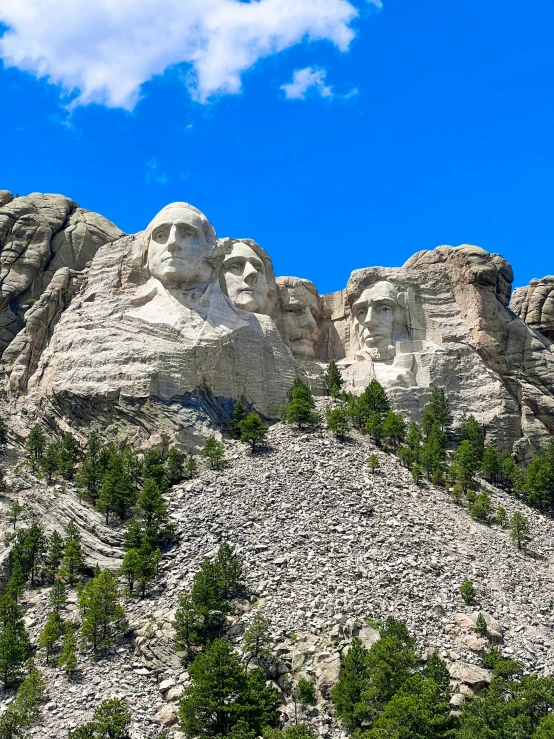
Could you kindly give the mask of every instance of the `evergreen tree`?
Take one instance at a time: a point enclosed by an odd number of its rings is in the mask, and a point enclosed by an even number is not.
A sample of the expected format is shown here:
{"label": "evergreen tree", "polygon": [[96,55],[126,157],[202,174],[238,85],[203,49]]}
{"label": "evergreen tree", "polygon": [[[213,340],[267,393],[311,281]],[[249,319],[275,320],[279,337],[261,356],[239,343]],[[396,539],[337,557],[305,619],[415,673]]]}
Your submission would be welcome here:
{"label": "evergreen tree", "polygon": [[184,475],[185,479],[189,480],[194,478],[197,472],[198,465],[195,457],[191,454],[187,459],[184,471]]}
{"label": "evergreen tree", "polygon": [[500,456],[500,475],[502,487],[511,493],[515,490],[519,490],[523,483],[523,477],[521,472],[514,460],[506,450]]}
{"label": "evergreen tree", "polygon": [[180,706],[180,728],[188,739],[195,737],[217,737],[228,736],[239,721],[243,720],[248,729],[260,734],[266,726],[276,726],[278,719],[277,709],[281,702],[278,691],[266,685],[265,673],[257,667],[247,675],[237,655],[226,641],[217,638],[203,653],[198,656],[189,669],[191,685],[186,687]]}
{"label": "evergreen tree", "polygon": [[123,632],[125,627],[124,612],[119,602],[117,583],[116,577],[108,570],[101,572],[90,580],[80,593],[78,597],[78,605],[82,620],[81,627],[81,637],[84,644],[89,644],[95,658],[114,644],[117,639]]}
{"label": "evergreen tree", "polygon": [[5,595],[0,598],[0,677],[5,688],[10,688],[19,682],[22,676],[22,669],[30,649],[30,641],[22,617],[21,610],[15,601],[9,595]]}
{"label": "evergreen tree", "polygon": [[377,426],[377,419],[381,425],[386,415],[390,410],[390,404],[387,396],[383,388],[377,380],[372,380],[360,396],[350,395],[348,402],[349,414],[354,425],[360,429],[367,429],[367,425],[369,420],[374,417],[373,425]]}
{"label": "evergreen tree", "polygon": [[7,427],[5,421],[0,416],[0,446],[5,446],[3,445],[7,444],[8,439],[7,436]]}
{"label": "evergreen tree", "polygon": [[420,450],[422,438],[421,430],[418,424],[412,421],[409,425],[406,440],[407,445],[412,451],[415,463],[419,463],[420,459]]}
{"label": "evergreen tree", "polygon": [[125,551],[129,551],[130,549],[134,549],[138,550],[140,547],[144,538],[144,532],[141,524],[137,519],[132,519],[127,525],[123,538]]}
{"label": "evergreen tree", "polygon": [[488,633],[488,629],[486,620],[483,614],[479,613],[476,620],[476,631],[481,637],[485,637]]}
{"label": "evergreen tree", "polygon": [[215,561],[215,566],[219,572],[222,590],[221,597],[226,600],[241,592],[243,589],[242,579],[243,567],[242,561],[229,544],[225,542],[219,547]]}
{"label": "evergreen tree", "polygon": [[58,442],[53,442],[48,444],[40,462],[40,468],[42,472],[46,477],[48,481],[51,481],[53,475],[59,471],[59,446]]}
{"label": "evergreen tree", "polygon": [[500,456],[495,447],[490,446],[486,446],[483,452],[481,464],[481,473],[489,483],[496,484],[500,478],[501,472],[501,463]]}
{"label": "evergreen tree", "polygon": [[474,501],[471,504],[469,510],[471,517],[485,523],[489,523],[493,512],[491,500],[489,494],[485,491],[483,491],[476,496]]}
{"label": "evergreen tree", "polygon": [[414,462],[414,455],[410,447],[406,445],[399,445],[396,450],[396,455],[404,467],[410,469]]}
{"label": "evergreen tree", "polygon": [[331,691],[331,695],[336,714],[348,729],[354,730],[361,727],[366,715],[366,709],[364,697],[369,687],[370,679],[368,660],[368,650],[364,648],[359,638],[354,637],[347,653],[342,662],[338,681]]}
{"label": "evergreen tree", "polygon": [[427,475],[427,479],[432,479],[435,474],[442,474],[446,457],[446,437],[438,425],[432,426],[421,448],[420,454],[421,466]]}
{"label": "evergreen tree", "polygon": [[48,579],[53,582],[55,580],[55,576],[62,563],[64,552],[64,541],[60,534],[55,530],[54,530],[48,541],[48,548],[46,554],[45,569],[45,573]]}
{"label": "evergreen tree", "polygon": [[38,465],[43,455],[46,445],[46,439],[42,428],[39,424],[35,424],[31,430],[25,446],[26,449],[29,453],[31,460],[34,465]]}
{"label": "evergreen tree", "polygon": [[170,535],[169,518],[167,505],[164,501],[158,485],[152,477],[145,480],[141,493],[140,491],[135,508],[135,517],[142,527],[143,534],[151,547],[155,547],[162,543]]}
{"label": "evergreen tree", "polygon": [[383,423],[382,415],[380,413],[374,412],[369,417],[365,424],[365,430],[368,434],[370,438],[375,444],[379,444],[382,435]]}
{"label": "evergreen tree", "polygon": [[295,722],[297,725],[297,712],[296,705],[300,704],[301,711],[305,712],[308,706],[313,706],[317,704],[317,699],[314,681],[301,676],[292,693],[295,707]]}
{"label": "evergreen tree", "polygon": [[452,416],[448,399],[443,388],[435,388],[432,389],[431,396],[424,409],[422,417],[421,425],[424,436],[428,437],[434,427],[437,427],[443,434],[448,435],[452,422]]}
{"label": "evergreen tree", "polygon": [[17,602],[23,594],[27,580],[21,562],[20,556],[16,553],[12,553],[11,564],[11,571],[9,580],[6,587],[6,594],[12,597]]}
{"label": "evergreen tree", "polygon": [[119,571],[126,577],[130,595],[133,595],[135,581],[140,565],[140,558],[138,550],[139,549],[131,548],[126,553]]}
{"label": "evergreen tree", "polygon": [[376,454],[371,454],[369,458],[368,463],[371,473],[374,474],[380,468],[380,464],[378,458]]}
{"label": "evergreen tree", "polygon": [[15,697],[0,718],[0,739],[22,739],[27,736],[25,730],[35,723],[39,709],[39,705],[45,693],[45,684],[41,674],[34,664],[33,660],[28,660],[26,666],[27,675],[19,687]]}
{"label": "evergreen tree", "polygon": [[174,624],[175,634],[174,641],[176,649],[184,652],[184,660],[185,664],[189,664],[194,659],[194,652],[193,647],[203,643],[203,638],[202,634],[203,626],[203,620],[202,615],[190,595],[180,594],[178,598],[178,607],[175,615]]}
{"label": "evergreen tree", "polygon": [[144,455],[142,465],[142,476],[144,481],[151,479],[155,481],[159,489],[163,491],[168,487],[168,480],[162,455],[158,450],[152,449],[148,449]]}
{"label": "evergreen tree", "polygon": [[554,466],[551,460],[551,455],[546,452],[539,452],[531,461],[526,470],[524,490],[525,488],[526,498],[529,505],[539,509],[542,513],[546,513],[552,510],[554,506]]}
{"label": "evergreen tree", "polygon": [[454,456],[454,460],[456,464],[458,479],[465,493],[468,487],[473,486],[475,475],[479,467],[479,460],[473,444],[467,439],[461,442],[456,451]]}
{"label": "evergreen tree", "polygon": [[519,511],[516,511],[510,519],[510,534],[509,532],[510,539],[516,543],[519,550],[531,539],[529,535],[530,529],[528,518]]}
{"label": "evergreen tree", "polygon": [[84,562],[84,554],[81,544],[81,538],[78,529],[73,521],[69,521],[65,529],[65,533],[63,557],[61,571],[62,574],[72,585]]}
{"label": "evergreen tree", "polygon": [[475,589],[471,581],[466,577],[462,583],[460,587],[460,593],[465,604],[470,606],[474,601],[476,593]]}
{"label": "evergreen tree", "polygon": [[65,606],[67,601],[66,588],[62,580],[57,577],[54,581],[49,598],[49,605],[53,608],[54,612],[59,613]]}
{"label": "evergreen tree", "polygon": [[72,623],[68,621],[65,624],[64,637],[62,647],[58,660],[58,666],[63,668],[68,676],[72,676],[77,671],[78,661],[76,651],[76,640]]}
{"label": "evergreen tree", "polygon": [[44,532],[38,524],[33,523],[27,532],[24,542],[24,546],[28,559],[28,565],[31,579],[30,586],[34,586],[37,575],[42,569],[47,548],[47,541]]}
{"label": "evergreen tree", "polygon": [[423,476],[423,471],[422,467],[418,464],[415,464],[412,469],[412,478],[415,484],[419,485]]}
{"label": "evergreen tree", "polygon": [[138,457],[130,445],[126,445],[122,454],[123,467],[131,483],[135,489],[139,489],[142,477],[143,467],[142,461]]}
{"label": "evergreen tree", "polygon": [[124,702],[117,698],[113,698],[104,701],[96,708],[93,715],[93,719],[75,730],[69,732],[68,739],[129,739],[130,735],[128,730],[131,723],[131,714],[128,708]]}
{"label": "evergreen tree", "polygon": [[216,440],[215,436],[212,435],[207,438],[201,453],[209,462],[211,469],[216,469],[222,467],[224,460],[224,444]]}
{"label": "evergreen tree", "polygon": [[331,360],[323,377],[323,383],[328,395],[334,398],[336,398],[340,391],[344,383],[344,381],[335,361]]}
{"label": "evergreen tree", "polygon": [[180,483],[184,476],[183,464],[181,456],[173,446],[169,450],[166,462],[166,475],[168,480],[171,485]]}
{"label": "evergreen tree", "polygon": [[471,445],[479,463],[483,458],[485,447],[485,434],[483,426],[476,420],[474,416],[470,415],[460,424],[460,437],[461,441],[467,440]]}
{"label": "evergreen tree", "polygon": [[255,453],[257,448],[264,445],[269,426],[262,421],[258,414],[254,413],[249,413],[243,420],[239,422],[240,437],[240,441],[250,444],[252,453]]}
{"label": "evergreen tree", "polygon": [[506,526],[507,518],[507,513],[505,509],[501,506],[499,506],[497,510],[495,518],[496,518],[496,522],[502,527]]}
{"label": "evergreen tree", "polygon": [[349,421],[348,416],[344,408],[341,407],[333,409],[328,407],[325,412],[326,421],[327,427],[335,436],[343,441],[349,429]]}
{"label": "evergreen tree", "polygon": [[13,530],[15,531],[17,523],[23,516],[25,512],[24,507],[20,505],[18,501],[14,501],[10,506],[8,510],[8,520],[13,526]]}
{"label": "evergreen tree", "polygon": [[148,541],[145,540],[138,552],[139,559],[138,560],[139,565],[136,574],[136,579],[140,587],[140,596],[142,600],[145,597],[147,585],[155,579],[157,572],[157,561],[156,552],[159,553],[159,549],[153,550]]}
{"label": "evergreen tree", "polygon": [[247,413],[246,409],[240,400],[235,403],[233,409],[231,423],[229,432],[231,437],[235,439],[240,439],[241,435],[240,423],[247,417]]}
{"label": "evergreen tree", "polygon": [[38,645],[45,650],[47,664],[57,642],[61,635],[62,622],[57,611],[54,610],[49,613],[43,629],[40,635]]}
{"label": "evergreen tree", "polygon": [[102,485],[100,491],[96,504],[97,510],[104,512],[106,519],[106,525],[109,525],[109,518],[111,513],[115,513],[120,519],[124,519],[132,508],[136,501],[136,490],[129,476],[125,470],[122,456],[117,454],[112,454],[109,461],[107,470],[103,477]]}
{"label": "evergreen tree", "polygon": [[78,476],[76,481],[79,488],[85,489],[85,496],[93,505],[96,503],[101,485],[104,472],[100,463],[100,446],[97,435],[93,432],[89,438],[87,445],[87,450]]}
{"label": "evergreen tree", "polygon": [[385,417],[382,428],[382,436],[389,442],[393,449],[397,448],[398,444],[404,441],[406,433],[406,424],[401,414],[389,411]]}
{"label": "evergreen tree", "polygon": [[241,647],[247,663],[252,660],[268,662],[272,659],[274,643],[270,632],[271,622],[259,608],[255,613],[251,623],[245,631]]}

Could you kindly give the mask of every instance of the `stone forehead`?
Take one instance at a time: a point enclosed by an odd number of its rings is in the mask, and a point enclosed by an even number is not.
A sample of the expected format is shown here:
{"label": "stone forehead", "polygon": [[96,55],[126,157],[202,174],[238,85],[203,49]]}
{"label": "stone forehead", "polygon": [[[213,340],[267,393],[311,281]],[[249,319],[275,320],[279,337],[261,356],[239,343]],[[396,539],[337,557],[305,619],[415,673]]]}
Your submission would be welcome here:
{"label": "stone forehead", "polygon": [[192,224],[200,222],[204,233],[208,241],[213,245],[216,240],[216,234],[211,224],[205,215],[197,208],[185,202],[174,202],[167,205],[161,210],[156,215],[149,224],[145,232],[149,235],[156,226],[169,220],[182,219]]}
{"label": "stone forehead", "polygon": [[391,281],[379,281],[362,288],[360,295],[355,303],[366,302],[370,300],[389,299],[396,301],[398,298],[398,289]]}
{"label": "stone forehead", "polygon": [[232,248],[229,250],[226,249],[226,254],[225,259],[231,258],[234,256],[241,256],[247,258],[255,256],[264,261],[262,255],[256,252],[256,250],[250,245],[244,242],[239,241],[232,244]]}

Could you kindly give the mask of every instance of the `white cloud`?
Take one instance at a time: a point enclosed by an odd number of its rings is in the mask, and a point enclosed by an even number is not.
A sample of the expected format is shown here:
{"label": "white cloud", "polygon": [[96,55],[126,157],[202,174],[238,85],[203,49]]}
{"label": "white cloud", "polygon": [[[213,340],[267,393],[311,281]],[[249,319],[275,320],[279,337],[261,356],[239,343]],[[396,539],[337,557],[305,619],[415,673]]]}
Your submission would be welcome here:
{"label": "white cloud", "polygon": [[312,89],[322,97],[333,97],[334,94],[330,86],[325,85],[326,71],[315,67],[307,67],[302,69],[298,69],[293,72],[293,77],[291,82],[280,87],[285,91],[286,98],[291,99],[305,99],[307,91]]}
{"label": "white cloud", "polygon": [[[188,83],[192,96],[204,103],[213,95],[241,92],[241,75],[262,58],[279,52],[303,41],[327,40],[343,51],[347,50],[355,34],[351,24],[359,13],[349,0],[179,0],[19,0],[0,3],[0,19],[9,29],[0,39],[0,55],[6,66],[13,66],[59,85],[69,94],[75,94],[74,104],[100,103],[112,107],[133,108],[139,98],[141,85],[170,67],[184,63],[189,65]],[[369,0],[370,4],[380,8],[381,0]],[[172,116],[172,110],[160,110],[160,115]]]}
{"label": "white cloud", "polygon": [[149,183],[153,182],[157,184],[162,185],[169,183],[169,178],[167,174],[161,170],[159,162],[156,158],[152,158],[147,162],[146,169],[146,182]]}

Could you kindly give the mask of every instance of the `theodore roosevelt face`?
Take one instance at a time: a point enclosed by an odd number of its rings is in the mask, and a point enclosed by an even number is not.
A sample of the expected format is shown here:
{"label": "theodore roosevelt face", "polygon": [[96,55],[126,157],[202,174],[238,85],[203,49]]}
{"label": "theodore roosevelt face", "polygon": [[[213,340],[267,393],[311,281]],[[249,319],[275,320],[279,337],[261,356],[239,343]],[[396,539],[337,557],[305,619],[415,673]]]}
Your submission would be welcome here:
{"label": "theodore roosevelt face", "polygon": [[227,293],[231,301],[240,309],[251,312],[262,313],[265,309],[268,297],[269,287],[264,264],[261,258],[247,243],[235,242],[231,251],[225,258],[223,264],[223,277]]}
{"label": "theodore roosevelt face", "polygon": [[158,214],[150,225],[150,237],[148,247],[148,265],[150,274],[166,285],[179,285],[202,284],[208,281],[213,275],[213,267],[208,258],[211,256],[215,242],[215,233],[213,243],[200,214],[180,203],[165,208]]}
{"label": "theodore roosevelt face", "polygon": [[365,289],[353,305],[353,316],[364,345],[369,349],[380,350],[389,349],[392,344],[393,325],[395,313],[398,303],[398,290],[390,281],[380,281]]}

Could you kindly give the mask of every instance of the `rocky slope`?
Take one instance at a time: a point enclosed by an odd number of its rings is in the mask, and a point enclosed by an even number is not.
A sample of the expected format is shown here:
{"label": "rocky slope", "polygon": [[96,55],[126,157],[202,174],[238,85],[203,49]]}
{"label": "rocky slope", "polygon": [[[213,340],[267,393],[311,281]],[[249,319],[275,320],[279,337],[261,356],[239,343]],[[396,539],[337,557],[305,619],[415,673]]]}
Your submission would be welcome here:
{"label": "rocky slope", "polygon": [[[317,677],[320,701],[310,718],[319,735],[338,737],[342,732],[331,717],[325,698],[338,673],[340,653],[356,630],[368,644],[376,637],[365,617],[379,619],[391,614],[405,621],[423,649],[436,648],[449,663],[453,683],[460,691],[454,702],[463,702],[463,694],[483,687],[489,676],[479,665],[485,642],[474,633],[475,608],[486,612],[489,626],[504,650],[537,671],[551,674],[554,664],[553,605],[554,599],[554,523],[500,491],[490,488],[494,504],[505,506],[509,516],[519,508],[529,517],[533,534],[529,552],[518,552],[502,528],[473,522],[467,511],[455,505],[447,492],[429,485],[417,487],[395,458],[376,450],[382,468],[372,476],[366,462],[372,450],[365,437],[339,443],[322,430],[304,434],[278,423],[269,430],[269,449],[253,458],[239,442],[226,443],[228,466],[219,472],[202,469],[196,479],[168,490],[167,497],[180,534],[177,544],[164,556],[161,579],[147,600],[127,602],[126,609],[134,630],[134,641],[124,643],[111,658],[94,664],[81,655],[82,678],[72,685],[57,668],[44,668],[48,681],[48,701],[35,736],[64,738],[67,730],[89,718],[94,707],[106,697],[119,696],[133,708],[133,739],[151,737],[163,724],[170,725],[173,737],[180,737],[174,722],[177,702],[188,677],[171,648],[171,624],[179,593],[187,590],[204,557],[213,553],[226,539],[243,555],[249,599],[239,602],[229,635],[236,643],[252,615],[252,603],[256,598],[271,619],[281,664],[275,670],[276,680],[287,669]],[[47,588],[27,595],[27,621],[35,639],[47,615]],[[476,607],[465,606],[457,589],[467,575],[477,588]],[[52,486],[43,493],[57,498],[60,511],[78,505],[71,490],[64,492]],[[74,594],[67,615],[75,615]],[[20,492],[22,503],[30,492]],[[89,513],[90,523],[98,514]]]}

